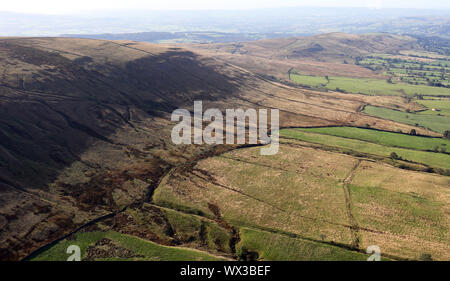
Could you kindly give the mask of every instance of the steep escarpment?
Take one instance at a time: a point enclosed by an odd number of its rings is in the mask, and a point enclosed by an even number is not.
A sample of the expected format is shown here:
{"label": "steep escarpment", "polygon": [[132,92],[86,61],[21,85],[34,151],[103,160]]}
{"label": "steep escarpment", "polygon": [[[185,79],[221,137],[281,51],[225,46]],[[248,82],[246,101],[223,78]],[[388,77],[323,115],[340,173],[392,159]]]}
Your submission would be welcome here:
{"label": "steep escarpment", "polygon": [[0,218],[2,229],[0,234],[1,254],[2,259],[17,259],[38,245],[51,240],[91,218],[117,209],[136,200],[144,198],[148,187],[170,164],[170,158],[159,155],[169,141],[170,132],[167,128],[171,117],[166,115],[174,109],[192,104],[194,99],[215,100],[238,95],[238,75],[231,71],[226,74],[206,58],[201,58],[190,52],[153,46],[138,50],[131,45],[103,41],[64,39],[2,39],[0,43],[0,117],[0,183],[1,187]]}

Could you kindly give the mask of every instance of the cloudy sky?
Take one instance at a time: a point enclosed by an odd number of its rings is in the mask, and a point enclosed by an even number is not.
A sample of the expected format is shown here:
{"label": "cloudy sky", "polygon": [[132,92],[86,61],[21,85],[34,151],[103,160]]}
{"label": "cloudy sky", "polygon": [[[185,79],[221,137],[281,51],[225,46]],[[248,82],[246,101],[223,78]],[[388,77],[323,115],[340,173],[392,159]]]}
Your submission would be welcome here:
{"label": "cloudy sky", "polygon": [[72,1],[50,0],[0,0],[0,11],[7,11],[31,13],[58,14],[64,14],[77,13],[85,11],[112,10],[165,10],[226,9],[245,9],[300,6],[333,7],[365,7],[374,9],[389,8],[405,8],[428,9],[450,9],[450,1],[448,0],[374,0],[262,0],[146,0],[129,0],[125,1],[121,0],[80,0]]}

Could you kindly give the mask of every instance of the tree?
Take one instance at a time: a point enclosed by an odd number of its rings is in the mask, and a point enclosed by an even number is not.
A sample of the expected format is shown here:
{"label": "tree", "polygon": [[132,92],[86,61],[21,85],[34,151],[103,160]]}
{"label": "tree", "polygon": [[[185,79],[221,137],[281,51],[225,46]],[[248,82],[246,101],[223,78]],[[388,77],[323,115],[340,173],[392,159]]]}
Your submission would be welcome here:
{"label": "tree", "polygon": [[444,135],[444,138],[449,139],[450,139],[450,131],[446,130],[443,135]]}
{"label": "tree", "polygon": [[399,156],[394,152],[393,151],[390,155],[391,159],[396,160],[400,159],[399,158]]}

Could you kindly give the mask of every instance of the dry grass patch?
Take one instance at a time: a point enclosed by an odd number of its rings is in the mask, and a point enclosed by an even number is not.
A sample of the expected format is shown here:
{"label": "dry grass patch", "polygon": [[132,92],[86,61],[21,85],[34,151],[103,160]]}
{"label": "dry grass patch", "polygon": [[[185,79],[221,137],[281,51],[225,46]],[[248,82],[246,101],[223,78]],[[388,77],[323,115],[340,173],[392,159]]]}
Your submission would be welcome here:
{"label": "dry grass patch", "polygon": [[[328,159],[324,159],[326,153],[319,151],[319,157],[314,157],[314,151],[310,149],[293,148],[281,146],[279,155],[255,159],[259,153],[259,148],[254,148],[236,151],[202,161],[197,165],[192,173],[176,174],[170,179],[166,179],[156,192],[154,197],[155,203],[174,207],[183,205],[214,217],[214,215],[208,208],[208,203],[212,203],[218,206],[224,219],[238,226],[249,226],[260,227],[294,233],[308,238],[350,244],[350,233],[345,206],[344,194],[341,182],[355,162],[351,157],[335,154],[330,154]],[[331,174],[335,171],[337,175]]]}
{"label": "dry grass patch", "polygon": [[448,177],[402,170],[380,164],[364,162],[362,166],[357,171],[352,182],[351,193],[353,204],[353,213],[360,227],[378,232],[361,231],[363,248],[372,245],[378,245],[386,253],[409,259],[419,259],[421,254],[431,254],[434,259],[446,260],[450,257],[448,253],[450,249],[449,220],[449,201]]}

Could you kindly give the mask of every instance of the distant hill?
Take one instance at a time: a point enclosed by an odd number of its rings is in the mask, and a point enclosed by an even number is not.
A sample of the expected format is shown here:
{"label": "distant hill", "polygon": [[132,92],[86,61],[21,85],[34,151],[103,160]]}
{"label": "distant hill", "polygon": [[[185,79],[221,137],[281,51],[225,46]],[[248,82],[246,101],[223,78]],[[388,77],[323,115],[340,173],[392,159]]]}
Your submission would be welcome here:
{"label": "distant hill", "polygon": [[[277,39],[270,39],[251,42],[244,42],[240,43],[238,52],[242,54],[254,55],[267,57],[292,58],[313,58],[323,60],[334,58],[340,59],[353,57],[363,55],[370,53],[394,53],[401,50],[409,50],[418,47],[418,40],[409,36],[403,36],[388,34],[366,34],[360,35],[341,33],[331,33],[305,37],[297,37]],[[217,45],[217,49],[221,50],[234,49],[230,45]],[[208,46],[209,50],[213,47]]]}
{"label": "distant hill", "polygon": [[165,32],[216,32],[248,34],[283,34],[291,36],[310,35],[333,32],[343,32],[357,34],[380,32],[386,32],[394,34],[409,34],[431,36],[448,36],[449,18],[450,12],[446,10],[400,9],[336,8],[296,7],[283,8],[244,10],[213,10],[161,11],[135,10],[115,12],[100,12],[71,15],[47,15],[0,12],[0,33],[4,36],[59,36],[63,34],[129,34],[152,31]]}
{"label": "distant hill", "polygon": [[111,40],[129,40],[156,43],[165,43],[169,42],[174,43],[226,43],[244,41],[250,41],[269,38],[282,38],[290,35],[283,33],[231,33],[208,31],[204,31],[202,32],[151,32],[129,33],[121,33],[115,34],[111,33],[99,34],[65,34],[61,36],[64,37],[94,39]]}
{"label": "distant hill", "polygon": [[[364,34],[360,35],[334,32],[321,35],[269,39],[247,42],[243,42],[215,44],[185,44],[186,48],[220,59],[228,61],[257,73],[275,76],[280,79],[289,80],[288,72],[292,69],[300,70],[313,75],[326,76],[324,75],[375,78],[387,79],[383,76],[355,64],[356,57],[377,53],[396,53],[401,50],[424,50],[423,41],[411,36],[404,36],[381,33]],[[425,45],[438,46],[443,44],[435,44],[425,43]]]}

